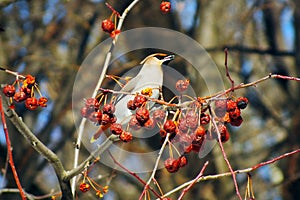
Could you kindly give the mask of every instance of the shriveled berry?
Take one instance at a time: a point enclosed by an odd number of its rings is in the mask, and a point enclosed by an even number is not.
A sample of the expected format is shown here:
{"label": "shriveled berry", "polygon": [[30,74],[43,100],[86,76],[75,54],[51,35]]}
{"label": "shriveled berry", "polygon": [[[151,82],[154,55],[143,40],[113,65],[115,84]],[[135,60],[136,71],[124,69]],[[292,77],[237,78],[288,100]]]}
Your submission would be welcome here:
{"label": "shriveled berry", "polygon": [[139,122],[136,118],[136,116],[132,116],[132,117],[129,122],[129,127],[133,129],[133,130],[137,130],[141,128],[141,124]]}
{"label": "shriveled berry", "polygon": [[219,100],[215,101],[215,108],[214,110],[217,117],[221,118],[225,116],[226,112],[227,104],[227,100]]}
{"label": "shriveled berry", "polygon": [[163,129],[160,129],[159,133],[162,138],[166,137],[167,136],[167,132]]}
{"label": "shriveled berry", "polygon": [[84,193],[90,190],[90,185],[86,183],[81,183],[79,187],[80,191]]}
{"label": "shriveled berry", "polygon": [[229,140],[230,136],[226,126],[223,124],[219,124],[218,126],[219,134],[220,132],[221,142],[223,142],[223,143]]}
{"label": "shriveled berry", "polygon": [[41,107],[47,107],[47,105],[48,99],[45,97],[40,97],[38,100],[38,105]]}
{"label": "shriveled berry", "polygon": [[163,122],[165,118],[166,114],[164,110],[157,110],[153,111],[153,112],[152,116],[156,123],[157,122]]}
{"label": "shriveled berry", "polygon": [[99,103],[97,99],[93,98],[89,98],[85,100],[85,106],[89,108],[94,108],[92,109],[98,110],[99,106]]}
{"label": "shriveled berry", "polygon": [[239,118],[234,119],[230,119],[230,124],[233,126],[240,126],[242,124],[243,120],[241,116],[237,117]]}
{"label": "shriveled berry", "polygon": [[136,108],[135,104],[133,100],[129,100],[127,104],[127,108],[130,110],[135,110]]}
{"label": "shriveled berry", "polygon": [[171,8],[171,3],[167,1],[162,1],[160,5],[160,10],[165,14],[170,12]]}
{"label": "shriveled berry", "polygon": [[30,88],[35,84],[35,77],[34,77],[30,75],[26,75],[24,83],[25,85],[25,83],[29,85],[26,86]]}
{"label": "shriveled berry", "polygon": [[34,97],[30,97],[32,98],[27,98],[25,101],[25,107],[30,110],[35,110],[38,106],[38,100]]}
{"label": "shriveled berry", "polygon": [[181,167],[182,167],[186,166],[188,162],[186,156],[182,155],[184,156],[179,157],[178,159],[180,164],[178,165]]}
{"label": "shriveled berry", "polygon": [[19,91],[15,93],[13,97],[13,98],[16,102],[20,102],[24,101],[27,97],[26,93],[22,91]]}
{"label": "shriveled berry", "polygon": [[237,106],[239,109],[245,109],[247,107],[248,103],[248,99],[245,97],[240,97],[236,100]]}
{"label": "shriveled berry", "polygon": [[136,107],[140,107],[146,103],[147,99],[146,97],[141,95],[138,95],[134,97],[134,103]]}
{"label": "shriveled berry", "polygon": [[31,96],[31,92],[32,90],[30,88],[26,87],[21,87],[20,91],[25,93],[27,97],[30,97]]}
{"label": "shriveled berry", "polygon": [[229,117],[232,119],[236,119],[236,118],[240,117],[241,113],[240,109],[237,107],[235,109],[228,112],[229,113]]}
{"label": "shriveled berry", "polygon": [[187,80],[178,80],[176,83],[176,90],[180,92],[183,92],[188,88],[190,81],[186,79]]}
{"label": "shriveled berry", "polygon": [[142,107],[138,109],[137,108],[136,115],[136,119],[141,123],[139,124],[144,124],[149,118],[150,117],[149,110],[143,107]]}
{"label": "shriveled berry", "polygon": [[178,128],[181,132],[186,133],[188,130],[188,126],[185,118],[181,118],[183,119],[180,119],[178,124]]}
{"label": "shriveled berry", "polygon": [[229,112],[235,110],[237,107],[237,103],[234,101],[230,99],[230,100],[227,101],[227,105],[226,108],[227,112]]}
{"label": "shriveled berry", "polygon": [[111,133],[116,135],[120,135],[123,131],[122,125],[118,123],[113,123],[110,127],[110,129]]}
{"label": "shriveled berry", "polygon": [[101,124],[103,125],[112,124],[116,122],[117,120],[116,116],[114,114],[110,114],[104,113],[102,115],[102,122]]}
{"label": "shriveled berry", "polygon": [[174,121],[170,120],[168,120],[164,123],[164,127],[163,127],[166,132],[171,134],[174,133],[175,133],[176,129],[176,123],[175,125]]}
{"label": "shriveled berry", "polygon": [[200,118],[200,123],[201,125],[205,125],[209,123],[210,121],[210,115],[206,113],[201,113]]}
{"label": "shriveled berry", "polygon": [[180,161],[176,159],[172,158],[167,158],[169,159],[165,160],[164,165],[168,172],[173,173],[177,172],[179,169],[180,165]]}
{"label": "shriveled berry", "polygon": [[103,112],[104,113],[109,114],[113,114],[115,111],[115,106],[114,105],[110,103],[111,104],[106,104],[104,105],[102,110]]}
{"label": "shriveled berry", "polygon": [[98,123],[100,124],[102,119],[102,113],[99,109],[98,111],[95,111],[91,113],[88,117],[89,120],[93,122]]}
{"label": "shriveled berry", "polygon": [[110,37],[114,39],[117,35],[121,33],[121,31],[116,29],[114,30],[110,33]]}
{"label": "shriveled berry", "polygon": [[88,108],[84,106],[84,107],[81,108],[81,116],[87,118],[90,113],[88,113]]}
{"label": "shriveled berry", "polygon": [[204,127],[200,125],[201,126],[198,126],[194,133],[195,135],[195,136],[199,137],[203,137],[206,133],[206,131]]}
{"label": "shriveled berry", "polygon": [[155,123],[153,119],[151,118],[150,118],[144,123],[144,127],[149,130],[151,130],[155,127]]}
{"label": "shriveled berry", "polygon": [[126,142],[128,142],[132,140],[132,138],[133,138],[131,133],[126,131],[123,131],[120,135],[119,137],[121,141]]}
{"label": "shriveled berry", "polygon": [[105,32],[110,33],[115,29],[115,25],[110,19],[106,19],[102,21],[102,26],[101,24],[102,30]]}
{"label": "shriveled berry", "polygon": [[198,125],[198,115],[193,112],[189,112],[186,116],[186,123],[189,128],[194,130]]}
{"label": "shriveled berry", "polygon": [[6,85],[5,87],[4,85],[3,92],[5,95],[5,96],[9,97],[13,97],[16,91],[15,87],[12,85]]}

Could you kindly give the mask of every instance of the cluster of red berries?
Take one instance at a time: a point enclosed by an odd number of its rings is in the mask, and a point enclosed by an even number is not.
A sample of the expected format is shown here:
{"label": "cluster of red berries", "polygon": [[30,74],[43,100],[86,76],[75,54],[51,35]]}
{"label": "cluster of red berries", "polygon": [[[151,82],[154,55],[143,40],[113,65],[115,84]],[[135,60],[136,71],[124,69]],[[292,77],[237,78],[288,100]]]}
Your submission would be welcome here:
{"label": "cluster of red berries", "polygon": [[[109,19],[107,19],[103,20],[101,26],[103,31],[109,33],[111,38],[113,38],[120,33],[120,30],[116,29],[117,16],[118,17],[120,17],[120,14],[107,3],[106,2],[107,7],[111,9],[112,11],[112,13]],[[114,23],[112,20],[113,16],[114,18]]]}
{"label": "cluster of red berries", "polygon": [[136,95],[133,100],[129,100],[127,104],[127,108],[131,110],[136,110],[135,114],[132,116],[129,122],[129,127],[134,130],[138,130],[142,127],[144,127],[149,130],[153,129],[155,127],[156,123],[161,121],[164,119],[165,113],[161,110],[155,110],[152,114],[152,116],[150,116],[150,112],[146,107],[147,98],[145,96],[141,95]]}
{"label": "cluster of red berries", "polygon": [[112,103],[104,104],[101,110],[100,106],[101,102],[97,101],[99,100],[95,98],[89,98],[85,100],[85,105],[81,110],[81,115],[97,125],[101,125],[105,126],[110,127],[110,129],[112,134],[119,135],[120,140],[125,141],[123,142],[128,142],[132,140],[132,135],[129,131],[124,131],[121,124],[117,123],[116,124],[117,119],[114,113],[115,113],[115,107]]}
{"label": "cluster of red berries", "polygon": [[168,172],[173,173],[177,172],[179,169],[187,165],[187,159],[185,155],[183,155],[176,159],[174,158],[167,158],[169,159],[165,160],[164,165]]}
{"label": "cluster of red berries", "polygon": [[91,121],[98,125],[104,125],[111,124],[115,123],[117,119],[115,115],[114,114],[115,110],[115,106],[114,105],[110,103],[103,106],[102,111],[100,108],[100,102],[95,98],[89,98],[85,100],[85,105],[81,110],[81,115]]}
{"label": "cluster of red berries", "polygon": [[170,12],[171,8],[171,3],[168,1],[162,1],[160,5],[160,8],[161,12],[165,14]]}
{"label": "cluster of red berries", "polygon": [[[11,105],[9,106],[14,109],[14,105],[13,102],[19,103],[25,101],[25,107],[30,110],[34,110],[38,108],[39,106],[42,107],[46,107],[47,105],[48,100],[47,98],[42,96],[40,93],[35,80],[35,77],[31,76],[32,75],[28,75],[23,79],[17,79],[13,84],[9,84],[5,86],[4,85],[3,92],[6,96],[10,98]],[[34,95],[34,90],[35,88],[38,92],[40,96],[41,97],[37,99]],[[18,88],[17,90],[15,86],[17,84],[18,84]]]}
{"label": "cluster of red berries", "polygon": [[[204,108],[203,103],[200,107],[200,112],[196,112],[199,107],[196,102],[188,109],[184,111],[181,111],[180,117],[175,121],[171,120],[166,120],[163,125],[160,131],[160,135],[164,138],[168,132],[170,136],[172,143],[179,143],[179,150],[183,151],[185,155],[191,152],[199,152],[205,139],[209,140],[213,140],[218,139],[218,134],[220,134],[220,138],[223,143],[228,141],[230,137],[226,124],[229,124],[233,126],[240,126],[243,120],[241,116],[241,109],[246,109],[249,100],[245,97],[240,97],[235,100],[231,99],[225,99],[215,101],[214,111],[216,116],[217,127],[214,127],[211,121],[211,115],[207,113],[208,107]],[[179,159],[170,158],[165,161],[165,167],[170,173],[175,172],[181,167]]]}
{"label": "cluster of red berries", "polygon": [[108,191],[108,186],[103,186],[103,187],[95,182],[93,179],[89,178],[88,177],[88,182],[89,180],[90,184],[83,181],[79,186],[79,190],[84,193],[90,191],[91,187],[96,191],[96,196],[100,198],[102,198]]}

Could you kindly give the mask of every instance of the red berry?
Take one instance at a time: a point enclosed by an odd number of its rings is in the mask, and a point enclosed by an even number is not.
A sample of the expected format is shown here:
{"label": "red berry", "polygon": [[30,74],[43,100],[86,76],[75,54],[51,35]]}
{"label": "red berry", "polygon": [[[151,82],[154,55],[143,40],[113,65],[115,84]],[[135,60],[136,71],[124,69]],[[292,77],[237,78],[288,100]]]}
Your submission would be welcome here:
{"label": "red berry", "polygon": [[144,123],[144,127],[149,130],[151,130],[155,127],[155,123],[153,119],[151,118],[150,118]]}
{"label": "red berry", "polygon": [[209,123],[210,121],[210,115],[206,113],[201,113],[200,118],[200,123],[201,125],[205,125]]}
{"label": "red berry", "polygon": [[113,123],[110,128],[112,134],[119,135],[123,132],[123,129],[121,124],[117,123]]}
{"label": "red berry", "polygon": [[218,126],[219,134],[220,132],[221,141],[224,142],[228,141],[230,136],[226,126],[223,124],[219,124]]}
{"label": "red berry", "polygon": [[15,87],[12,85],[6,85],[5,87],[4,85],[3,92],[5,95],[5,96],[9,97],[13,97],[16,91]]}
{"label": "red berry", "polygon": [[242,124],[243,120],[241,116],[237,117],[239,118],[234,119],[230,119],[230,124],[233,126],[240,126]]}
{"label": "red berry", "polygon": [[169,159],[165,160],[164,165],[168,172],[173,173],[178,171],[180,166],[180,161],[176,159],[172,158],[167,158]]}
{"label": "red berry", "polygon": [[132,138],[133,138],[131,133],[129,132],[124,131],[119,135],[121,136],[119,136],[121,141],[126,142],[128,142],[132,140]]}
{"label": "red berry", "polygon": [[22,91],[17,92],[15,93],[13,98],[16,102],[20,102],[24,101],[27,97],[26,93]]}
{"label": "red berry", "polygon": [[195,129],[198,125],[198,115],[196,114],[192,111],[188,113],[187,112],[186,118],[186,122],[187,126],[191,129]]}
{"label": "red berry", "polygon": [[105,32],[111,33],[115,28],[115,24],[109,19],[106,19],[102,21],[102,30]]}
{"label": "red berry", "polygon": [[85,100],[85,105],[86,107],[91,108],[97,110],[99,109],[99,103],[97,99],[93,98],[89,98]]}
{"label": "red berry", "polygon": [[160,5],[160,10],[165,14],[169,12],[170,12],[171,8],[171,3],[167,1],[162,1]]}
{"label": "red berry", "polygon": [[84,106],[84,107],[81,108],[81,113],[82,117],[83,117],[87,118],[90,113],[88,112],[88,108]]}
{"label": "red berry", "polygon": [[227,104],[226,109],[228,112],[233,111],[237,108],[237,103],[234,101],[230,99],[230,100],[227,101]]}
{"label": "red berry", "polygon": [[25,107],[30,110],[35,110],[38,106],[38,100],[34,97],[30,97],[32,98],[27,98],[25,101]]}
{"label": "red berry", "polygon": [[25,81],[23,81],[27,83],[29,88],[31,88],[35,83],[35,77],[34,77],[30,75],[26,75]]}
{"label": "red berry", "polygon": [[25,93],[27,97],[30,97],[31,95],[31,89],[27,87],[22,87],[20,90],[20,91]]}
{"label": "red berry", "polygon": [[84,193],[85,192],[86,192],[90,190],[90,185],[86,183],[81,183],[79,187],[80,191]]}
{"label": "red berry", "polygon": [[141,128],[141,124],[139,122],[136,118],[137,117],[133,116],[132,117],[129,122],[129,127],[133,129],[133,130],[137,130]]}
{"label": "red berry", "polygon": [[166,137],[167,133],[164,129],[160,129],[159,133],[162,138]]}
{"label": "red berry", "polygon": [[156,123],[157,122],[163,122],[165,118],[166,114],[164,110],[155,110],[152,115],[152,116]]}
{"label": "red berry", "polygon": [[102,115],[102,119],[101,124],[104,125],[115,123],[117,119],[116,118],[113,114],[111,114],[103,113]]}
{"label": "red berry", "polygon": [[176,90],[180,92],[181,92],[185,91],[188,87],[190,82],[188,81],[190,80],[178,80],[176,83]]}
{"label": "red berry", "polygon": [[216,101],[215,102],[215,109],[214,109],[216,116],[220,118],[224,117],[226,113],[227,103],[226,104],[227,100],[218,100]]}
{"label": "red berry", "polygon": [[229,114],[230,119],[238,119],[236,118],[240,117],[241,113],[239,108],[237,106],[235,109],[228,112]]}
{"label": "red berry", "polygon": [[174,133],[175,133],[176,129],[176,123],[175,125],[174,121],[170,120],[168,120],[164,123],[164,127],[163,127],[166,132],[171,134]]}
{"label": "red berry", "polygon": [[204,127],[200,125],[201,126],[197,126],[199,127],[195,130],[195,133],[194,131],[195,136],[199,137],[203,137],[206,133],[206,131]]}
{"label": "red berry", "polygon": [[142,124],[143,124],[148,120],[150,116],[149,114],[149,110],[143,107],[139,108],[136,112],[136,119]]}
{"label": "red berry", "polygon": [[180,164],[178,165],[181,167],[182,167],[186,166],[188,161],[187,160],[186,156],[182,155],[184,156],[179,157],[179,159],[178,159]]}
{"label": "red berry", "polygon": [[95,111],[89,114],[88,119],[93,122],[100,124],[103,116],[102,117],[102,113],[99,109],[98,111]]}
{"label": "red berry", "polygon": [[102,110],[103,112],[104,113],[109,114],[113,114],[115,111],[115,106],[114,105],[110,103],[111,104],[106,104],[104,105]]}
{"label": "red berry", "polygon": [[146,103],[147,99],[147,98],[141,95],[137,95],[136,97],[135,95],[134,102],[134,103],[136,107],[140,107]]}
{"label": "red berry", "polygon": [[186,119],[180,119],[178,124],[178,128],[181,132],[186,133],[188,131],[188,127],[187,124]]}
{"label": "red berry", "polygon": [[241,109],[245,109],[246,108],[248,103],[248,99],[245,97],[240,97],[236,100],[237,106],[237,107]]}
{"label": "red berry", "polygon": [[127,104],[127,108],[130,110],[135,110],[136,108],[136,107],[133,100],[129,100]]}
{"label": "red berry", "polygon": [[47,104],[46,104],[48,101],[49,100],[45,97],[40,97],[38,100],[38,105],[41,107],[47,107]]}
{"label": "red berry", "polygon": [[113,30],[110,34],[110,37],[114,39],[117,35],[121,33],[121,31],[116,29],[117,30]]}

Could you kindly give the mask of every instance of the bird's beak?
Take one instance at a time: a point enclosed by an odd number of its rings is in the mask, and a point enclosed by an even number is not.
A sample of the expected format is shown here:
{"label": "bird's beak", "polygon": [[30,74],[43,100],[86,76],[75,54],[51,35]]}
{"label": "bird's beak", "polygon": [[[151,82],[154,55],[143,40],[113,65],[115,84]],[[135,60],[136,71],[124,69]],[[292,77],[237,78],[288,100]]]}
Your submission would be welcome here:
{"label": "bird's beak", "polygon": [[165,56],[167,57],[163,58],[162,62],[163,61],[162,63],[167,64],[172,60],[176,59],[175,58],[175,55],[168,55],[170,56]]}

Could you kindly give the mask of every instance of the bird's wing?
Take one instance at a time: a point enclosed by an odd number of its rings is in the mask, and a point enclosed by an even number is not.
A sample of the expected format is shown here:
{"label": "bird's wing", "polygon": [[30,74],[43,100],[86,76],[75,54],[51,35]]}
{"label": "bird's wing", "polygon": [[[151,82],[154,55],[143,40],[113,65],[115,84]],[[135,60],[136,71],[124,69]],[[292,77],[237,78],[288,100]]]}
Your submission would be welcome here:
{"label": "bird's wing", "polygon": [[[132,79],[126,84],[125,85],[120,91],[123,92],[129,92],[133,91],[137,84],[141,78],[142,76],[140,75],[138,75]],[[120,94],[116,100],[116,104],[117,103],[123,98],[125,98],[123,97],[127,95],[122,94],[121,95]]]}

